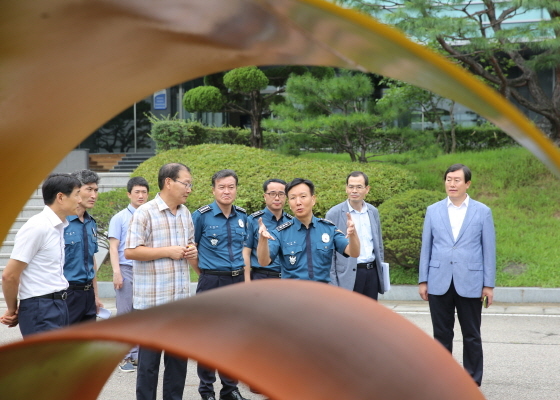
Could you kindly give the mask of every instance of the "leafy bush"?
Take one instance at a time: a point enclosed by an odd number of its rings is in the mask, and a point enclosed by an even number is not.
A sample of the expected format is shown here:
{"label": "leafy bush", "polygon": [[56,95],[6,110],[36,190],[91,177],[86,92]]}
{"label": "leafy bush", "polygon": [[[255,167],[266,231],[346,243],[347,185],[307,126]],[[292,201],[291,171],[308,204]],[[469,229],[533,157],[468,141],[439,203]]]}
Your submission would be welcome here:
{"label": "leafy bush", "polygon": [[363,164],[359,165],[347,162],[315,161],[284,156],[274,152],[236,145],[219,145],[205,144],[161,153],[140,165],[132,175],[145,177],[152,186],[157,188],[157,174],[161,165],[170,162],[181,162],[190,167],[193,177],[194,189],[187,204],[191,212],[204,205],[212,202],[211,176],[219,170],[227,168],[235,169],[239,177],[239,184],[236,204],[246,209],[250,213],[264,208],[262,184],[265,180],[271,178],[279,178],[290,181],[298,176],[312,180],[316,186],[317,203],[315,207],[315,215],[323,217],[329,208],[345,200],[346,196],[344,189],[346,176],[357,168],[363,171],[370,177],[371,190],[366,201],[378,205],[396,194],[412,188],[416,184],[412,174],[398,167],[386,165]]}
{"label": "leafy bush", "polygon": [[395,266],[411,269],[412,268],[418,268],[419,262],[423,224],[427,207],[443,198],[441,193],[430,191],[417,189],[413,189],[396,195],[385,202],[379,207],[385,253],[385,261]]}
{"label": "leafy bush", "polygon": [[516,146],[518,144],[512,138],[498,128],[490,124],[485,124],[485,125],[474,127],[464,127],[458,126],[455,131],[457,146],[455,151],[474,151],[487,150],[506,147]]}

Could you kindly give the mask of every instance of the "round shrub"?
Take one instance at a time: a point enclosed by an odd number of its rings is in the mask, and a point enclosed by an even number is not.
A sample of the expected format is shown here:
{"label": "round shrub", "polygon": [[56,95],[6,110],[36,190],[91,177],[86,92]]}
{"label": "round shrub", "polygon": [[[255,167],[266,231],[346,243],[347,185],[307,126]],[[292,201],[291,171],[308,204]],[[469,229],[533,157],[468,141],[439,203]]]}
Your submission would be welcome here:
{"label": "round shrub", "polygon": [[323,217],[328,209],[346,199],[345,186],[345,178],[352,171],[361,170],[369,176],[371,189],[366,201],[378,205],[397,194],[415,187],[415,179],[411,173],[399,167],[377,164],[357,164],[353,163],[302,159],[283,155],[270,151],[237,145],[223,145],[205,144],[162,152],[141,164],[131,176],[142,176],[147,179],[154,195],[157,190],[157,174],[160,167],[168,162],[180,162],[188,166],[192,172],[194,188],[186,204],[192,212],[198,208],[213,201],[211,182],[211,176],[219,170],[229,168],[235,170],[239,178],[237,198],[235,204],[246,209],[248,214],[264,208],[262,183],[269,178],[280,178],[288,182],[297,177],[307,178],[313,181],[316,187],[317,202],[314,210],[316,216]]}
{"label": "round shrub", "polygon": [[394,266],[399,266],[405,268],[418,268],[419,263],[423,225],[427,207],[445,197],[442,194],[437,192],[425,190],[414,189],[396,195],[389,199],[379,206],[379,211],[382,227],[382,231],[385,257],[385,261]]}

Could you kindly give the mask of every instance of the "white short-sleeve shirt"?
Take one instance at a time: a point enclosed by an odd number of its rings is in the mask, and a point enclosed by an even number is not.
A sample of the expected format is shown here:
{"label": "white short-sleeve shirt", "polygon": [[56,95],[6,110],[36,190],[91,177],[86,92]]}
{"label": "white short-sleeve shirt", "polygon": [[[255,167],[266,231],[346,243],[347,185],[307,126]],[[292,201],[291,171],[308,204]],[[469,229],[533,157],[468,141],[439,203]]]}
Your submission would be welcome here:
{"label": "white short-sleeve shirt", "polygon": [[63,268],[65,256],[64,249],[64,228],[69,224],[66,220],[62,221],[50,207],[46,206],[39,214],[33,216],[21,227],[16,235],[13,251],[10,258],[27,264],[20,277],[19,294],[20,300],[60,291],[68,288],[68,283],[63,273]]}

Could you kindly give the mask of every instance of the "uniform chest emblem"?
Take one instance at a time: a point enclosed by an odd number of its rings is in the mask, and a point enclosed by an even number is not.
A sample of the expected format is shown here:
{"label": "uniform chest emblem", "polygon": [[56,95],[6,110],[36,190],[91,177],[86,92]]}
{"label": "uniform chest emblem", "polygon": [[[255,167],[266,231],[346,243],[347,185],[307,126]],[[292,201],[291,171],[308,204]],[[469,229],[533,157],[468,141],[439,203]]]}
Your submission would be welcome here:
{"label": "uniform chest emblem", "polygon": [[244,228],[244,221],[243,223],[242,219],[238,219],[238,223],[241,228]]}
{"label": "uniform chest emblem", "polygon": [[294,265],[296,262],[296,256],[289,256],[289,261],[291,265]]}
{"label": "uniform chest emblem", "polygon": [[323,233],[322,237],[322,241],[325,243],[328,243],[330,239],[330,237],[328,233]]}
{"label": "uniform chest emblem", "polygon": [[216,246],[218,243],[218,239],[214,238],[210,239],[210,241],[212,246]]}

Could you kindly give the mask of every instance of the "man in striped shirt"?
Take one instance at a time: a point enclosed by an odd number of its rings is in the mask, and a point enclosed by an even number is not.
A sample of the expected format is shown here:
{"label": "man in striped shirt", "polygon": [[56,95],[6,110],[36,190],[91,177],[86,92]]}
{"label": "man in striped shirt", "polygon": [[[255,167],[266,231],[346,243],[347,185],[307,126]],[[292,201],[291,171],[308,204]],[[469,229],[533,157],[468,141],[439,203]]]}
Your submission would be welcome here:
{"label": "man in striped shirt", "polygon": [[[133,260],[134,289],[133,294],[133,308],[138,311],[189,297],[190,277],[188,266],[189,262],[198,274],[198,255],[194,240],[194,228],[190,212],[184,204],[192,190],[192,177],[188,167],[179,163],[170,163],[161,167],[158,176],[158,184],[160,191],[154,199],[140,206],[133,215],[127,235],[124,257]],[[136,396],[138,400],[151,400],[156,398],[161,351],[155,351],[140,347],[138,357]],[[164,353],[165,366],[163,392],[163,399],[182,400],[188,361],[176,358]]]}

